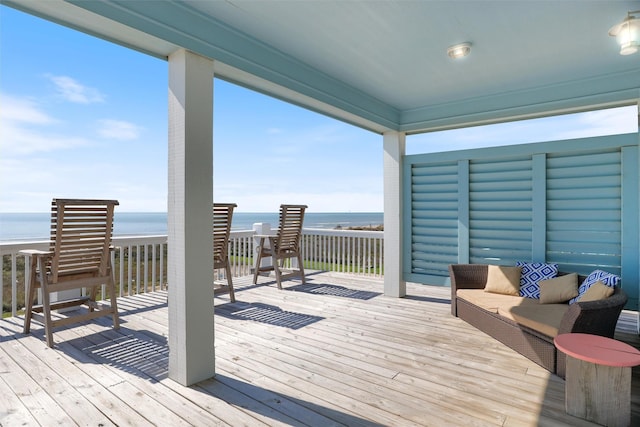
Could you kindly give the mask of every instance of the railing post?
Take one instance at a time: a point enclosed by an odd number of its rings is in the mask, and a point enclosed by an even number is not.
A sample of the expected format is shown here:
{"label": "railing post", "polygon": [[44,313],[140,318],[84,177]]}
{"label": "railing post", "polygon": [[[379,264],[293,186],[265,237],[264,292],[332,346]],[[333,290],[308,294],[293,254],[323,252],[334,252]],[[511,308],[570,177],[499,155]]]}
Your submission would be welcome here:
{"label": "railing post", "polygon": [[[254,239],[254,261],[253,263],[252,274],[255,267],[255,262],[257,259],[260,241],[260,238],[255,236],[260,235],[267,235],[272,234],[271,229],[270,223],[254,223],[252,227],[255,233]],[[261,259],[260,267],[267,267],[272,266],[271,257]],[[270,240],[266,239],[265,244],[267,246],[269,246],[269,241]]]}
{"label": "railing post", "polygon": [[[12,292],[11,290],[13,296],[17,295],[17,255],[12,253],[11,258],[11,272],[12,270],[11,279],[11,286]],[[12,297],[12,316],[16,316],[17,312],[17,298]]]}

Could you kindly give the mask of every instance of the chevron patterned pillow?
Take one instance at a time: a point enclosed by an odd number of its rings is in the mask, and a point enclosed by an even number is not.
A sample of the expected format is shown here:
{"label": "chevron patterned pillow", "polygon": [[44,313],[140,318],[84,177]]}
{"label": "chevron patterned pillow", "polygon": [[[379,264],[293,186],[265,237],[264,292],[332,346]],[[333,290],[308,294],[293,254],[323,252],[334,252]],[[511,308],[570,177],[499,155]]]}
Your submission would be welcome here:
{"label": "chevron patterned pillow", "polygon": [[554,263],[528,262],[517,261],[516,266],[521,266],[520,291],[520,296],[529,298],[538,299],[540,298],[540,292],[539,281],[551,279],[557,277],[558,265]]}

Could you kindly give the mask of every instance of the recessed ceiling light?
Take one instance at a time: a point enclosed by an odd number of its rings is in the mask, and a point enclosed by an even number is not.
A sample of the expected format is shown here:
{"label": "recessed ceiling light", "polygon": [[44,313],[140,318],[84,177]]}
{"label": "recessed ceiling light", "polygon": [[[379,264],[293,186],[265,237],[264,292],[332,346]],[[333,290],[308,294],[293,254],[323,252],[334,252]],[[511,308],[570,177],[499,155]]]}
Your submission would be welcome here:
{"label": "recessed ceiling light", "polygon": [[461,58],[466,56],[470,53],[471,45],[470,41],[463,43],[451,46],[447,50],[448,56],[455,59]]}
{"label": "recessed ceiling light", "polygon": [[621,47],[620,54],[623,55],[629,55],[638,52],[640,47],[640,18],[633,14],[640,14],[640,10],[629,12],[622,22],[612,27],[609,31],[609,35],[617,38],[617,40]]}

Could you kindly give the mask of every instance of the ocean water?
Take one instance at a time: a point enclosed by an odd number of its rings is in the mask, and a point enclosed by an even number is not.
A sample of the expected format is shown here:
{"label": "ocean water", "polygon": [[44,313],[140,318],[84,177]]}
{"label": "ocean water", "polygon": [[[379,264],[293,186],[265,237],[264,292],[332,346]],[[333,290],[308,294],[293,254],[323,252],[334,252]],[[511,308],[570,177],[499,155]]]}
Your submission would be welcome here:
{"label": "ocean water", "polygon": [[[0,213],[0,241],[31,240],[40,240],[49,238],[50,213]],[[154,235],[167,233],[167,213],[128,213],[116,212],[114,222],[114,235],[118,236],[129,235]],[[303,227],[308,228],[318,228],[329,229],[359,226],[379,225],[383,223],[383,213],[322,213],[306,212]],[[252,229],[252,225],[259,222],[270,223],[273,229],[278,225],[278,213],[249,213],[237,212],[233,214],[232,230],[243,230]]]}

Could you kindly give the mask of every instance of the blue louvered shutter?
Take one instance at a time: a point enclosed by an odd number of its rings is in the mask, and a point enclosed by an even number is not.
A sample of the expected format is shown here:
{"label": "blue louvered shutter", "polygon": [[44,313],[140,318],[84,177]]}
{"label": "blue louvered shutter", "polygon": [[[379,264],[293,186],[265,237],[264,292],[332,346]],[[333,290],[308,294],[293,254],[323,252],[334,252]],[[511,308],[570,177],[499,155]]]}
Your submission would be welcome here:
{"label": "blue louvered shutter", "polygon": [[416,274],[442,276],[448,276],[448,265],[456,262],[458,257],[457,226],[457,187],[458,183],[457,172],[457,162],[425,165],[414,165],[411,170],[411,272]]}
{"label": "blue louvered shutter", "polygon": [[548,260],[559,264],[564,271],[576,271],[580,273],[587,274],[597,267],[613,273],[620,274],[621,264],[621,173],[621,149],[610,150],[566,153],[551,153],[547,155],[547,222],[546,251]]}
{"label": "blue louvered shutter", "polygon": [[529,260],[531,256],[532,216],[532,177],[531,156],[525,156],[488,160],[471,160],[469,167],[469,259],[471,263],[513,265],[518,260]]}

